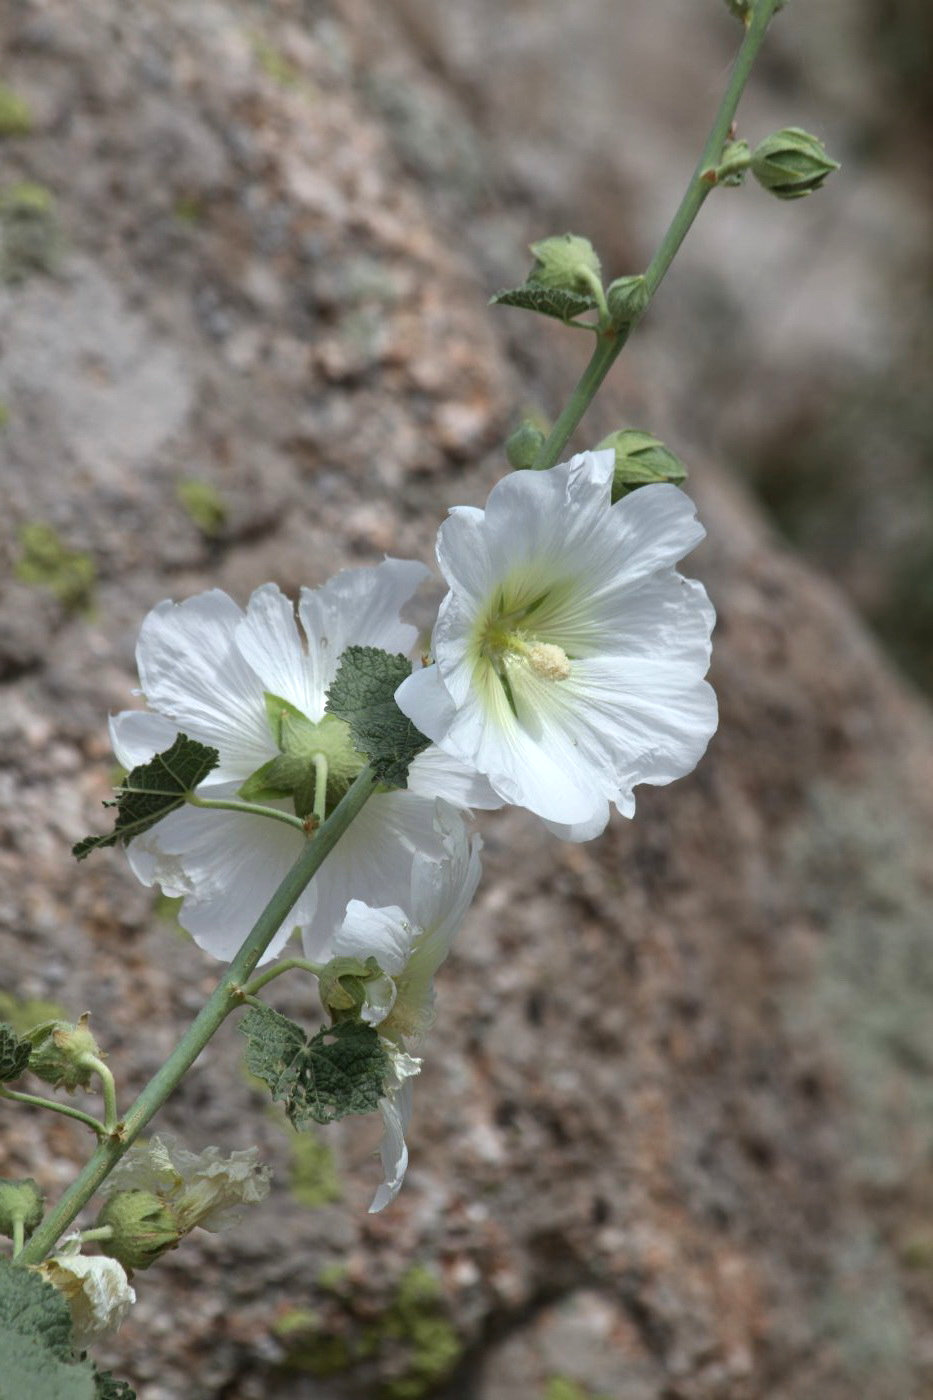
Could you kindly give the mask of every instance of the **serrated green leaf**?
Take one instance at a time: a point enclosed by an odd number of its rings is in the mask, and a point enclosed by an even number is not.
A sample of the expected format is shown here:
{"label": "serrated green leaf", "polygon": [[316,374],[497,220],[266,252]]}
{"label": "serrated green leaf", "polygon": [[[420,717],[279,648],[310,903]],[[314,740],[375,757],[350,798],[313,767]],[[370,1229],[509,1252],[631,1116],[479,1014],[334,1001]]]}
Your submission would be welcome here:
{"label": "serrated green leaf", "polygon": [[20,1038],[12,1026],[5,1022],[0,1022],[0,1084],[17,1080],[26,1071],[31,1051],[31,1042]]}
{"label": "serrated green leaf", "polygon": [[95,1400],[136,1400],[136,1393],[127,1382],[117,1379],[109,1371],[103,1372],[95,1370],[94,1379],[96,1387]]}
{"label": "serrated green leaf", "polygon": [[115,804],[118,809],[114,830],[107,835],[86,837],[72,848],[72,854],[79,860],[84,859],[92,850],[115,845],[119,840],[125,844],[183,805],[186,797],[219,763],[219,752],[180,733],[170,749],[156,755],[147,763],[133,769],[117,792]]}
{"label": "serrated green leaf", "polygon": [[[41,1338],[23,1334],[0,1325],[0,1400],[97,1400],[93,1370],[89,1361],[66,1363],[54,1356],[44,1347]],[[17,1269],[16,1273],[25,1274],[26,1269]]]}
{"label": "serrated green leaf", "polygon": [[411,662],[401,654],[392,655],[377,648],[352,646],[342,653],[339,669],[327,695],[327,711],[348,723],[355,748],[369,760],[377,777],[384,783],[396,787],[405,787],[410,763],[430,742],[399,709],[394,699],[395,690],[411,673]]}
{"label": "serrated green leaf", "polygon": [[518,288],[503,290],[492,296],[490,304],[511,306],[536,312],[566,322],[589,310],[595,309],[597,305],[595,298],[585,293],[541,286],[533,282],[528,282]]}
{"label": "serrated green leaf", "polygon": [[297,1129],[310,1119],[323,1125],[351,1114],[367,1114],[378,1108],[389,1062],[374,1028],[351,1020],[321,1030],[310,1040],[298,1025],[269,1007],[251,1007],[239,1026],[247,1041],[246,1062],[248,1070],[266,1083],[274,1101],[283,1101],[288,1118]]}
{"label": "serrated green leaf", "polygon": [[[8,1331],[40,1340],[47,1353],[65,1362],[71,1358],[72,1318],[64,1296],[34,1270],[14,1266],[6,1258],[0,1258],[0,1326]],[[2,1359],[0,1361],[0,1376],[3,1375]]]}

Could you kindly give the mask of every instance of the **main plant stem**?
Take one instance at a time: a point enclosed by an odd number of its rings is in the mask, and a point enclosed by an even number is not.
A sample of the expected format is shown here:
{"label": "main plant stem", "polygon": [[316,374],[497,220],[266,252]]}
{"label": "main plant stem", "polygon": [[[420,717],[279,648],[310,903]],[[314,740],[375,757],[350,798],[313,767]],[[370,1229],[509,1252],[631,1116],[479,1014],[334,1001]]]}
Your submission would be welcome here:
{"label": "main plant stem", "polygon": [[534,469],[548,469],[556,463],[634,327],[645,313],[707,196],[716,183],[715,171],[719,164],[743,90],[779,0],[757,0],[741,47],[734,63],[727,88],[718,109],[705,146],[680,204],[644,276],[645,302],[638,314],[621,328],[608,327],[597,332],[594,352],[567,404],[535,459]]}
{"label": "main plant stem", "polygon": [[18,1265],[40,1263],[168,1097],[228,1015],[242,1003],[244,987],[279,927],[322,863],[379,784],[369,766],[361,772],[345,796],[309,842],[264,909],[218,985],[174,1051],[142,1091],[114,1133],[105,1139],[55,1207],[46,1215],[15,1260]]}

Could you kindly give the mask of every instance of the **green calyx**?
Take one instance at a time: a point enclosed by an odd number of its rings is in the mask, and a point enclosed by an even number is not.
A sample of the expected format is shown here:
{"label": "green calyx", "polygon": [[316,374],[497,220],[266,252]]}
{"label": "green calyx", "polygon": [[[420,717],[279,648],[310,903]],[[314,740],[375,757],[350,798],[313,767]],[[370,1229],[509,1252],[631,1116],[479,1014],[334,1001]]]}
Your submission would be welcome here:
{"label": "green calyx", "polygon": [[154,1193],[139,1188],[116,1192],[106,1201],[100,1212],[96,1223],[98,1227],[109,1227],[111,1231],[109,1238],[99,1241],[102,1251],[114,1258],[127,1269],[144,1269],[150,1267],[162,1254],[176,1246],[183,1233],[169,1207]]}
{"label": "green calyx", "polygon": [[88,1027],[89,1013],[84,1013],[76,1024],[55,1020],[43,1023],[27,1032],[25,1038],[33,1045],[28,1068],[40,1078],[51,1085],[72,1092],[78,1088],[89,1088],[103,1054]]}
{"label": "green calyx", "polygon": [[660,440],[645,432],[633,429],[624,429],[610,434],[598,444],[597,450],[613,449],[616,457],[611,496],[612,504],[640,486],[658,483],[683,484],[687,477],[687,472],[682,462]]}
{"label": "green calyx", "polygon": [[364,961],[351,957],[335,957],[323,968],[319,977],[319,992],[322,1003],[330,1012],[334,1020],[344,1019],[349,1016],[356,1018],[366,999],[366,983],[384,975],[373,956]]}
{"label": "green calyx", "polygon": [[[312,721],[288,701],[267,692],[265,698],[267,715],[272,735],[280,753],[253,773],[240,788],[238,794],[244,801],[259,803],[277,799],[292,799],[297,817],[306,818],[313,814],[321,820],[336,805],[365,766],[366,761],[353,746],[349,725],[335,715],[327,714],[319,721]],[[323,810],[318,809],[323,793]]]}

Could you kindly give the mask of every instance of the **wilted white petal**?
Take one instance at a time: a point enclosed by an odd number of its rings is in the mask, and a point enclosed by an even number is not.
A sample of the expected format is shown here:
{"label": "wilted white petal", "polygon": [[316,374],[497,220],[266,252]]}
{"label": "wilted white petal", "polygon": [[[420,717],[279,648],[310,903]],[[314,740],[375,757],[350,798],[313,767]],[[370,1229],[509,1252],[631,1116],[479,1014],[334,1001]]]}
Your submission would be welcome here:
{"label": "wilted white petal", "polygon": [[269,1191],[270,1169],[260,1162],[257,1149],[251,1148],[224,1154],[215,1145],[194,1153],[169,1136],[154,1136],[146,1143],[132,1146],[101,1188],[101,1194],[108,1196],[118,1192],[136,1189],[150,1192],[170,1206],[181,1233],[198,1227],[214,1232],[239,1224],[246,1208],[265,1199]]}
{"label": "wilted white petal", "polygon": [[419,1072],[421,1062],[400,1054],[395,1069],[400,1082],[398,1088],[380,1102],[384,1131],[380,1152],[385,1181],[377,1190],[369,1209],[369,1213],[377,1213],[398,1196],[407,1168],[409,1158],[405,1137],[410,1122],[412,1109],[412,1088],[409,1076]]}
{"label": "wilted white petal", "polygon": [[74,1323],[72,1341],[76,1350],[84,1350],[93,1342],[117,1330],[137,1297],[122,1266],[117,1260],[101,1255],[84,1255],[78,1252],[80,1245],[74,1240],[37,1267],[38,1271],[65,1296]]}

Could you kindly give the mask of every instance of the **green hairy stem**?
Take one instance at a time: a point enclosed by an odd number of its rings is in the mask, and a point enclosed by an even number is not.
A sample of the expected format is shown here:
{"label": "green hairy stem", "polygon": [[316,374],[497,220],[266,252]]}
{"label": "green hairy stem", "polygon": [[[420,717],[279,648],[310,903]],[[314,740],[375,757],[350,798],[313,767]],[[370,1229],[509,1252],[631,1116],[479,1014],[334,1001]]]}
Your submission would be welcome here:
{"label": "green hairy stem", "polygon": [[568,402],[535,459],[534,468],[541,471],[555,465],[637,322],[647,309],[707,196],[716,184],[715,171],[719,165],[742,93],[770,22],[781,0],[757,0],[732,70],[727,88],[716,114],[708,139],[680,204],[645,274],[646,302],[639,314],[620,329],[600,329],[597,333],[595,350]]}
{"label": "green hairy stem", "polygon": [[170,1056],[147,1084],[121,1122],[100,1145],[73,1184],[41,1222],[14,1261],[21,1265],[40,1263],[172,1092],[228,1015],[243,1003],[243,990],[267,946],[303,891],[380,783],[368,766],[361,772],[333,812],[314,835],[261,914],[216,988]]}

